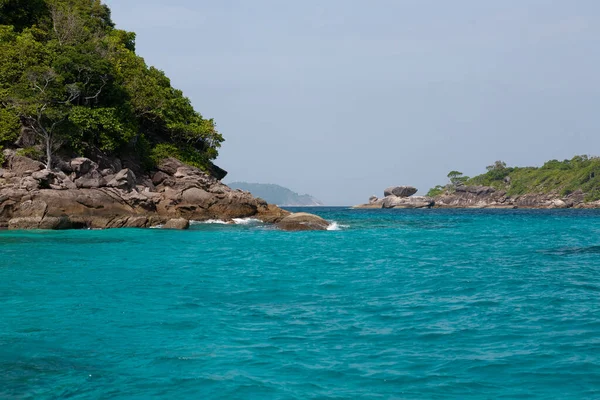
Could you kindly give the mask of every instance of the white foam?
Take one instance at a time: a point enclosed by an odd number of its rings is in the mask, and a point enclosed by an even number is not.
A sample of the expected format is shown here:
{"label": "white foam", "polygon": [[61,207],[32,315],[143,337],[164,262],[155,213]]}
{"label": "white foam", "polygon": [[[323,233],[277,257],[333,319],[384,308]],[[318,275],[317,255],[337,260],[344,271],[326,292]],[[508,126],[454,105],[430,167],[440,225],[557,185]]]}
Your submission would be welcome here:
{"label": "white foam", "polygon": [[227,222],[222,220],[214,219],[208,219],[210,220],[202,221],[190,221],[190,225],[209,224],[227,224]]}
{"label": "white foam", "polygon": [[335,221],[330,224],[329,225],[327,228],[328,231],[338,231],[349,227],[349,225],[343,225],[339,224]]}
{"label": "white foam", "polygon": [[238,225],[245,225],[258,224],[263,222],[255,218],[233,218],[233,221]]}

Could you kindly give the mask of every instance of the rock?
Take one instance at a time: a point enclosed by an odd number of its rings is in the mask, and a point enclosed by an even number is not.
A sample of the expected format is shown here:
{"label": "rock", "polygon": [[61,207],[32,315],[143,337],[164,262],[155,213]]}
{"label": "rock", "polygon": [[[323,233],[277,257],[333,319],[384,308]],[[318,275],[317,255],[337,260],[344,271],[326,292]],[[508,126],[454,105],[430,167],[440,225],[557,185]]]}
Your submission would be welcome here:
{"label": "rock", "polygon": [[496,192],[496,191],[497,190],[492,187],[484,186],[467,186],[461,185],[463,186],[458,186],[455,188],[455,192],[458,193],[468,193],[473,194],[477,196],[482,196],[489,195]]}
{"label": "rock", "polygon": [[90,159],[81,157],[70,160],[70,170],[75,174],[75,178],[81,177],[89,173],[90,171],[98,169],[98,165]]}
{"label": "rock", "polygon": [[13,230],[37,229],[52,230],[67,229],[71,228],[71,224],[67,216],[60,217],[20,217],[11,219],[8,224],[8,229]]}
{"label": "rock", "polygon": [[384,195],[385,197],[390,196],[405,197],[409,197],[415,194],[418,190],[415,188],[411,186],[396,186],[394,187],[388,187],[388,188],[384,190]]}
{"label": "rock", "polygon": [[108,187],[112,187],[127,191],[131,191],[135,186],[135,176],[131,170],[127,169],[122,169],[107,185]]}
{"label": "rock", "polygon": [[20,217],[37,217],[42,218],[46,215],[48,207],[47,203],[41,200],[27,200],[20,203],[20,204],[14,213],[15,216]]}
{"label": "rock", "polygon": [[44,169],[45,167],[43,163],[31,159],[23,156],[19,156],[15,155],[10,159],[9,166],[11,172],[18,176],[30,175],[35,172]]}
{"label": "rock", "polygon": [[211,201],[213,197],[211,194],[204,190],[196,187],[192,187],[182,192],[181,198],[182,202],[202,206],[209,206]]}
{"label": "rock", "polygon": [[560,199],[554,199],[550,201],[549,208],[556,208],[561,209],[568,208],[567,203]]}
{"label": "rock", "polygon": [[432,198],[423,196],[408,197],[388,196],[384,200],[382,204],[382,208],[386,209],[395,208],[430,208],[434,206],[435,202]]}
{"label": "rock", "polygon": [[168,158],[161,160],[161,161],[158,166],[159,171],[161,171],[171,176],[175,174],[177,172],[178,168],[185,166],[185,164],[174,158]]}
{"label": "rock", "polygon": [[227,176],[228,172],[225,170],[212,163],[210,163],[208,170],[209,174],[219,181],[223,179]]}
{"label": "rock", "polygon": [[189,220],[183,218],[180,218],[176,219],[171,219],[166,222],[163,226],[164,229],[170,229],[185,230],[189,228]]}
{"label": "rock", "polygon": [[282,209],[274,205],[268,204],[269,205],[259,207],[257,215],[258,219],[266,223],[276,223],[280,221],[284,218],[292,214],[291,212]]}
{"label": "rock", "polygon": [[280,229],[288,231],[295,231],[318,230],[327,230],[329,223],[321,217],[312,214],[300,212],[301,213],[294,213],[290,215],[285,217],[276,224]]}
{"label": "rock", "polygon": [[54,184],[56,177],[55,173],[51,171],[44,169],[39,171],[35,172],[31,175],[32,178],[37,180],[38,181],[41,188],[49,188],[51,184]]}
{"label": "rock", "polygon": [[[29,165],[33,165],[35,171],[22,167],[25,163],[13,156],[20,175],[14,174],[12,170],[3,170],[0,180],[0,227],[40,229],[84,228],[106,228],[155,226],[170,220],[199,220],[216,219],[229,220],[236,218],[254,217],[275,224],[287,217],[290,213],[253,196],[249,193],[233,190],[200,169],[188,166],[174,159],[168,159],[161,164],[161,170],[147,176],[140,173],[140,180],[136,179],[135,173],[129,169],[120,170],[115,176],[105,175],[110,168],[99,169],[90,159],[58,160],[55,165],[61,165],[61,170],[45,171],[42,164],[31,160],[24,160]],[[151,179],[162,181],[156,189]],[[104,186],[110,176],[110,186]],[[327,228],[326,220],[320,228]],[[309,225],[300,229],[313,228]],[[171,224],[182,226],[181,222]]]}
{"label": "rock", "polygon": [[374,195],[369,198],[369,204],[376,204],[379,200],[380,199],[376,196]]}
{"label": "rock", "polygon": [[76,179],[75,182],[74,182],[77,188],[88,188],[86,189],[94,188],[98,188],[106,186],[106,182],[103,177],[97,178],[89,178],[81,177],[83,178]]}
{"label": "rock", "polygon": [[20,188],[30,191],[32,191],[36,190],[40,188],[40,184],[39,181],[30,176],[25,176],[20,182]]}
{"label": "rock", "polygon": [[160,185],[163,182],[170,177],[169,176],[169,175],[161,171],[157,171],[152,177],[152,183],[156,186]]}

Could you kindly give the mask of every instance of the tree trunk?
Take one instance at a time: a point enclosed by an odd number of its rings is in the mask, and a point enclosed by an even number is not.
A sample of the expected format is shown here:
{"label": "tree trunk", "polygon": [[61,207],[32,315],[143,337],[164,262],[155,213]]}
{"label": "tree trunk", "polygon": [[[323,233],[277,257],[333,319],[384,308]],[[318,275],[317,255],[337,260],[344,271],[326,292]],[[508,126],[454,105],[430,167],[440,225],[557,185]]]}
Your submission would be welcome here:
{"label": "tree trunk", "polygon": [[47,159],[46,168],[47,170],[51,170],[52,165],[52,142],[50,134],[46,134],[45,141],[46,141],[45,145],[46,149],[46,155]]}

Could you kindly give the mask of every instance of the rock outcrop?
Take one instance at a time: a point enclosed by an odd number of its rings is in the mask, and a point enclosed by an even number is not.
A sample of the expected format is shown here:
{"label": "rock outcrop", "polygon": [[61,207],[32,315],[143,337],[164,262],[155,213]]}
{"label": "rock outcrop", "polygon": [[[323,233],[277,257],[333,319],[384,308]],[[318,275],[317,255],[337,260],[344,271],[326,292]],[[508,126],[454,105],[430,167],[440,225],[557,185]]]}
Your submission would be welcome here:
{"label": "rock outcrop", "polygon": [[[111,166],[101,166],[89,159],[80,158],[56,163],[57,168],[51,171],[45,170],[42,164],[28,158],[12,155],[8,160],[9,169],[0,169],[0,228],[21,229],[115,228],[120,227],[148,227],[160,225],[175,229],[186,229],[190,220],[219,219],[229,221],[234,218],[254,217],[268,223],[281,224],[282,229],[288,229],[295,224],[314,229],[326,229],[326,222],[318,217],[311,218],[301,215],[285,221],[291,213],[269,204],[247,192],[231,189],[209,174],[171,158],[163,160],[151,174],[137,174],[126,167],[116,171]],[[121,162],[111,164],[121,166]]]}
{"label": "rock outcrop", "polygon": [[409,197],[417,193],[417,189],[411,186],[392,186],[394,187],[389,187],[384,190],[384,197],[392,196],[403,197]]}
{"label": "rock outcrop", "polygon": [[408,208],[430,208],[434,206],[435,202],[433,198],[422,196],[412,196],[418,191],[415,187],[409,186],[394,186],[384,189],[384,195],[386,197],[380,199],[376,196],[371,196],[369,199],[369,203],[355,206],[352,208],[359,209],[377,209]]}
{"label": "rock outcrop", "polygon": [[429,197],[422,196],[408,197],[389,196],[382,200],[382,208],[386,209],[395,208],[429,208],[433,207],[435,203],[433,199]]}
{"label": "rock outcrop", "polygon": [[280,229],[288,231],[322,230],[327,230],[329,223],[322,218],[312,214],[300,212],[301,213],[295,213],[285,217],[276,224]]}

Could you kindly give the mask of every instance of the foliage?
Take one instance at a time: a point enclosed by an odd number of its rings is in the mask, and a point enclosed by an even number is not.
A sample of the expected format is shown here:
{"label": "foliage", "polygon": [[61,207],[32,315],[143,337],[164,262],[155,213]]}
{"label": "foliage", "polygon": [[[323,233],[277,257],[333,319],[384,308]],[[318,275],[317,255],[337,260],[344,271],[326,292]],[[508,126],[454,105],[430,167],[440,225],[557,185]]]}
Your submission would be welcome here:
{"label": "foliage", "polygon": [[466,176],[461,172],[453,170],[453,171],[449,172],[447,176],[450,180],[451,185],[455,187],[461,185],[462,185],[470,178]]}
{"label": "foliage", "polygon": [[[566,196],[578,190],[584,192],[586,201],[600,200],[600,157],[592,157],[580,154],[567,161],[550,160],[541,167],[507,167],[505,163],[499,161],[487,168],[487,172],[469,179],[464,184],[469,185],[489,186],[506,191],[508,195],[513,196],[527,194],[548,194],[553,193],[562,196]],[[429,193],[437,193],[436,189],[441,188],[438,186]]]}
{"label": "foliage", "polygon": [[0,108],[0,144],[11,144],[15,142],[18,138],[20,130],[20,122],[17,116],[12,113],[8,110],[4,108]]}
{"label": "foliage", "polygon": [[30,158],[36,160],[40,160],[43,158],[43,154],[38,148],[31,146],[33,147],[29,147],[21,148],[16,151],[16,155]]}
{"label": "foliage", "polygon": [[47,167],[52,165],[52,155],[57,149],[81,155],[92,154],[98,150],[113,156],[134,155],[140,160],[155,159],[158,153],[150,150],[172,145],[170,154],[200,166],[205,166],[216,157],[223,138],[217,131],[213,120],[204,118],[193,108],[189,99],[179,90],[175,89],[162,71],[146,65],[143,59],[135,54],[135,34],[114,28],[109,9],[98,0],[0,0],[0,144],[12,145],[24,134],[33,135],[36,142],[45,149]]}
{"label": "foliage", "polygon": [[172,144],[163,143],[153,147],[151,155],[151,160],[154,165],[158,164],[163,159],[171,157],[176,158],[187,164],[206,170],[209,162],[205,156],[190,147],[179,147]]}
{"label": "foliage", "polygon": [[446,189],[446,187],[445,186],[437,185],[437,186],[429,190],[427,194],[428,197],[436,197],[441,195],[445,193]]}

